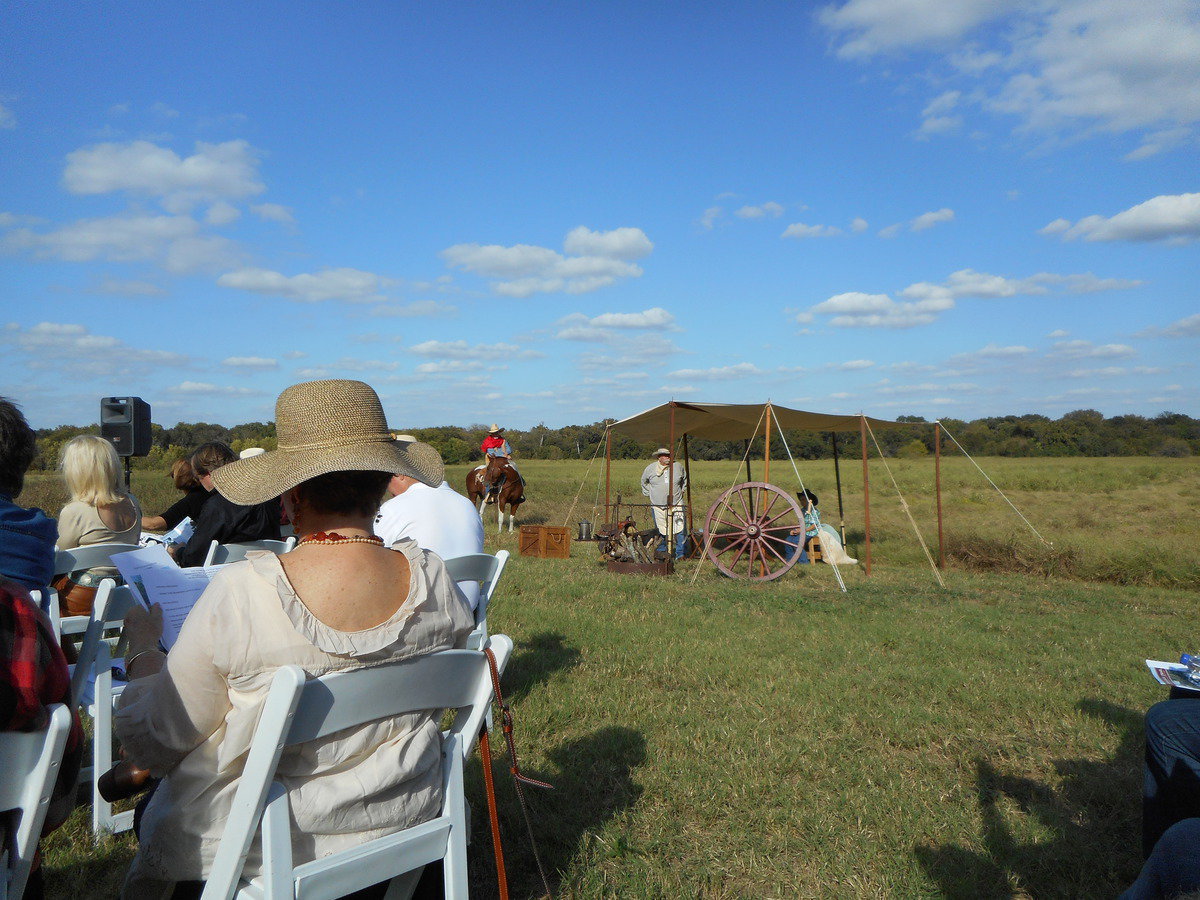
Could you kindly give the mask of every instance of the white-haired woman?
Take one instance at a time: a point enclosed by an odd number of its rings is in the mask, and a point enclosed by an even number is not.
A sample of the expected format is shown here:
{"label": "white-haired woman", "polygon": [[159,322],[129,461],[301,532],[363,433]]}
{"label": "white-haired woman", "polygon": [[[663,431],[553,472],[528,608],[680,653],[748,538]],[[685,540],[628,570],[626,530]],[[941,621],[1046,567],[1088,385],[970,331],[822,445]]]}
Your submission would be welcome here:
{"label": "white-haired woman", "polygon": [[[94,435],[82,435],[69,440],[61,451],[60,469],[71,498],[58,517],[58,548],[69,549],[110,542],[137,544],[141,534],[141,509],[133,495],[125,488],[116,451],[110,442]],[[63,576],[55,584],[60,596],[62,615],[89,615],[99,580],[117,575],[115,567],[101,566]]]}

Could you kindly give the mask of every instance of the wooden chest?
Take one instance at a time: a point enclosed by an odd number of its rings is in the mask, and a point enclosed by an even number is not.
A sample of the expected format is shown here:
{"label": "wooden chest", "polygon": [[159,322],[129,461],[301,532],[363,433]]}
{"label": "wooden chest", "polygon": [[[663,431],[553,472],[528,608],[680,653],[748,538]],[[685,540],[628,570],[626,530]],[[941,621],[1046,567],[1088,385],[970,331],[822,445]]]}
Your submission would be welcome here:
{"label": "wooden chest", "polygon": [[519,534],[518,551],[520,555],[547,558],[570,558],[571,538],[570,528],[563,526],[521,525]]}

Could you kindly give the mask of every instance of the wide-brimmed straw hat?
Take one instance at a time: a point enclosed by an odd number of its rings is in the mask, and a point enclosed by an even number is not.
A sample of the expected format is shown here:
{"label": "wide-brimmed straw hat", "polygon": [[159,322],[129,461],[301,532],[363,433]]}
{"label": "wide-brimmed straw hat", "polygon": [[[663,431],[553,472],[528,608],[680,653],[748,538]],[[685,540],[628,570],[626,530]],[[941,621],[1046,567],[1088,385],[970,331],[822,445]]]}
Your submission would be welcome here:
{"label": "wide-brimmed straw hat", "polygon": [[652,456],[656,458],[663,455],[672,455],[670,450],[665,447],[659,447]]}
{"label": "wide-brimmed straw hat", "polygon": [[363,382],[351,380],[323,380],[296,384],[280,394],[276,406],[277,450],[227,464],[212,472],[213,482],[222,495],[237,504],[250,505],[269,500],[314,477],[336,471],[374,471],[408,475],[434,488],[442,482],[445,469],[439,453],[426,443],[394,440],[387,426],[381,403],[373,388]]}
{"label": "wide-brimmed straw hat", "polygon": [[503,430],[499,424],[494,423],[488,428],[488,433],[492,434],[500,432]]}

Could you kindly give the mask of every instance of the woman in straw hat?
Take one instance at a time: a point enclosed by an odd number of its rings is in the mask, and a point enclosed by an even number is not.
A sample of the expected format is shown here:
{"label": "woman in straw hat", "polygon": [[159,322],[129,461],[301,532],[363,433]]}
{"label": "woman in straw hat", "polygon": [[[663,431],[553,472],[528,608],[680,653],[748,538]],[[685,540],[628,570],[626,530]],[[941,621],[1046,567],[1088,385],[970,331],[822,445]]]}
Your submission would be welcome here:
{"label": "woman in straw hat", "polygon": [[[372,522],[390,477],[401,472],[434,487],[442,481],[442,460],[429,445],[392,441],[379,399],[370,387],[358,381],[320,381],[295,385],[282,392],[276,406],[278,450],[228,464],[211,473],[218,492],[236,503],[250,505],[281,495],[299,538],[296,548],[281,558],[262,550],[218,573],[187,619],[169,655],[158,651],[162,611],[132,611],[126,621],[128,685],[121,699],[115,727],[130,761],[164,778],[140,816],[140,848],[127,876],[124,895],[130,898],[189,896],[208,874],[265,696],[276,668],[295,663],[314,676],[462,646],[473,625],[472,614],[439,557],[405,540],[388,549],[372,533]],[[441,804],[440,733],[432,713],[400,716],[284,752],[279,764],[294,818],[293,853],[298,864],[435,816]]]}

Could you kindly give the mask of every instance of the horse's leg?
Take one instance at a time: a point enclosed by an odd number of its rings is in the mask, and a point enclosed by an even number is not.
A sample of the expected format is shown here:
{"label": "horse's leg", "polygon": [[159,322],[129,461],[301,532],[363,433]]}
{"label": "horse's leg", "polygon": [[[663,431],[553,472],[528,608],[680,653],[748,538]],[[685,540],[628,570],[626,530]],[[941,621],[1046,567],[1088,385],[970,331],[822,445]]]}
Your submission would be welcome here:
{"label": "horse's leg", "polygon": [[515,518],[515,513],[520,504],[509,504],[509,529],[510,533],[513,531]]}

